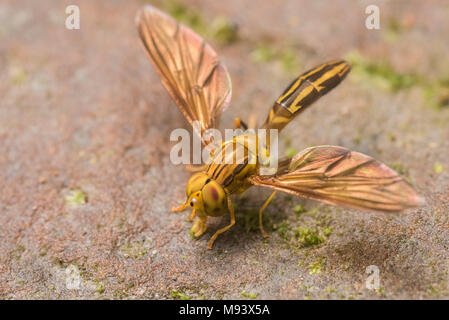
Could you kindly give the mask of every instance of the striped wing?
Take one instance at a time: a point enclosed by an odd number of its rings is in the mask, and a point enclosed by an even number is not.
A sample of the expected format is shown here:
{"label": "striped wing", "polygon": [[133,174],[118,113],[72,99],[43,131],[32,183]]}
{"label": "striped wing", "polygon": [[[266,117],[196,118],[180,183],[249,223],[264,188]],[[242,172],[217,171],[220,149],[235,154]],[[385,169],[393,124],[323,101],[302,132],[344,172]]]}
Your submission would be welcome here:
{"label": "striped wing", "polygon": [[253,176],[249,178],[254,185],[263,186],[319,201],[329,204],[354,208],[390,212],[399,211],[409,207],[423,205],[423,200],[410,185],[400,178],[397,173],[383,164],[363,154],[351,151],[342,147],[330,146],[319,146],[306,149],[296,155],[292,160],[287,173],[270,176]]}
{"label": "striped wing", "polygon": [[277,100],[270,111],[268,116],[262,128],[269,129],[276,129],[281,130],[294,118],[307,107],[338,85],[344,79],[351,69],[350,64],[343,60],[337,60],[322,64],[302,74],[291,83]]}
{"label": "striped wing", "polygon": [[192,125],[195,120],[199,121],[201,125],[201,135],[206,129],[216,127],[221,112],[228,106],[231,96],[231,81],[225,66],[220,63],[214,50],[197,34],[188,28],[180,24],[169,16],[153,7],[147,5],[137,13],[136,22],[141,41],[164,86],[176,103],[183,114]]}

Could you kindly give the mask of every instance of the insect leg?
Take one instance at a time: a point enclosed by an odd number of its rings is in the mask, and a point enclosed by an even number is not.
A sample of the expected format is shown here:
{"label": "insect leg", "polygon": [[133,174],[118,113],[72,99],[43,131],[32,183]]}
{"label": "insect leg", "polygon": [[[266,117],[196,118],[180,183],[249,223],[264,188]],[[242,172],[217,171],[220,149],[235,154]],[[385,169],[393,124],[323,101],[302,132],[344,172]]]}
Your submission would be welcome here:
{"label": "insect leg", "polygon": [[209,242],[207,247],[208,249],[212,249],[213,244],[216,239],[218,236],[220,234],[226,231],[232,227],[235,223],[234,209],[230,198],[228,195],[227,200],[228,207],[230,214],[230,224],[227,226],[218,230],[212,237]]}
{"label": "insect leg", "polygon": [[268,236],[265,232],[263,227],[262,218],[262,214],[265,209],[272,200],[277,192],[277,190],[275,190],[265,202],[261,208],[260,207],[259,214],[259,225],[260,231],[261,231],[264,238],[267,238]]}
{"label": "insect leg", "polygon": [[201,236],[207,229],[207,219],[208,217],[200,212],[198,214],[198,218],[195,222],[191,229],[191,231],[193,234],[195,238],[197,238]]}
{"label": "insect leg", "polygon": [[247,124],[239,118],[235,118],[234,120],[236,129],[243,128],[245,130],[249,129],[248,128]]}
{"label": "insect leg", "polygon": [[193,209],[190,216],[190,221],[193,221],[194,217],[195,219],[196,214],[196,210],[194,209]]}

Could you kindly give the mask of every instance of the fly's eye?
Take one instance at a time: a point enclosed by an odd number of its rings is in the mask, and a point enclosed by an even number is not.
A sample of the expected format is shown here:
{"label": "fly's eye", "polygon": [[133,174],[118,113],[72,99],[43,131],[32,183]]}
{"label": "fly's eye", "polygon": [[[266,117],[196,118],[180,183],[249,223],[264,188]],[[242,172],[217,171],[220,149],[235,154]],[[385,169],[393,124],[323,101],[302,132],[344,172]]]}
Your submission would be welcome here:
{"label": "fly's eye", "polygon": [[193,207],[194,203],[192,202],[190,202],[190,206]]}

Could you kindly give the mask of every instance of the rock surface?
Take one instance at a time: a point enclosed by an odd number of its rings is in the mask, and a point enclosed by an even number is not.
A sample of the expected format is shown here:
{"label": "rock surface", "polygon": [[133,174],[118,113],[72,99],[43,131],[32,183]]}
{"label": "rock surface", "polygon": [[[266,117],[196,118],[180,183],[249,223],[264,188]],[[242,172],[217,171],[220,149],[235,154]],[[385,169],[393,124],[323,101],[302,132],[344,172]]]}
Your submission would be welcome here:
{"label": "rock surface", "polygon": [[[340,86],[301,115],[283,133],[280,144],[288,152],[319,144],[339,145],[371,155],[399,171],[426,198],[426,206],[395,215],[375,214],[331,207],[279,194],[265,212],[265,226],[270,238],[263,240],[257,228],[257,210],[270,192],[254,188],[236,199],[237,225],[219,237],[212,251],[205,248],[212,233],[229,218],[213,219],[206,234],[196,241],[189,236],[188,212],[172,214],[170,208],[184,199],[184,188],[189,175],[182,167],[169,163],[171,130],[189,127],[160,83],[139,44],[133,18],[143,1],[43,1],[3,0],[0,6],[0,299],[84,299],[111,298],[134,299],[249,299],[394,299],[449,298],[449,59],[449,5],[447,1],[370,1],[380,6],[381,30],[368,30],[365,26],[365,3],[358,1],[282,1],[274,7],[271,1],[185,1],[154,4],[190,23],[206,36],[229,69],[234,86],[232,105],[222,117],[221,128],[232,127],[234,116],[245,118],[255,112],[260,123],[273,102],[295,75],[325,60],[346,57],[354,62],[353,71]],[[65,29],[65,7],[76,3],[80,8],[81,30]],[[377,266],[380,278],[378,290],[370,290],[366,283],[375,272]]]}

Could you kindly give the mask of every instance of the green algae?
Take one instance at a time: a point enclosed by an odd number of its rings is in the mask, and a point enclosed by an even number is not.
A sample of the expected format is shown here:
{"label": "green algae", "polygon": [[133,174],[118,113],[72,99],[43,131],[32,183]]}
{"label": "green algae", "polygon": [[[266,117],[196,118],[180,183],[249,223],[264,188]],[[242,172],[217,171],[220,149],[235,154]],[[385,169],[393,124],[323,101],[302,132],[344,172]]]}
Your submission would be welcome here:
{"label": "green algae", "polygon": [[176,300],[190,300],[190,299],[187,295],[182,292],[178,290],[174,289],[171,293],[171,297]]}
{"label": "green algae", "polygon": [[74,189],[76,190],[71,190],[67,196],[65,197],[65,201],[69,208],[75,208],[83,205],[87,203],[87,197],[83,191],[78,189]]}
{"label": "green algae", "polygon": [[241,294],[243,297],[254,300],[255,299],[257,298],[259,294],[257,293],[252,293],[244,291],[242,291]]}

